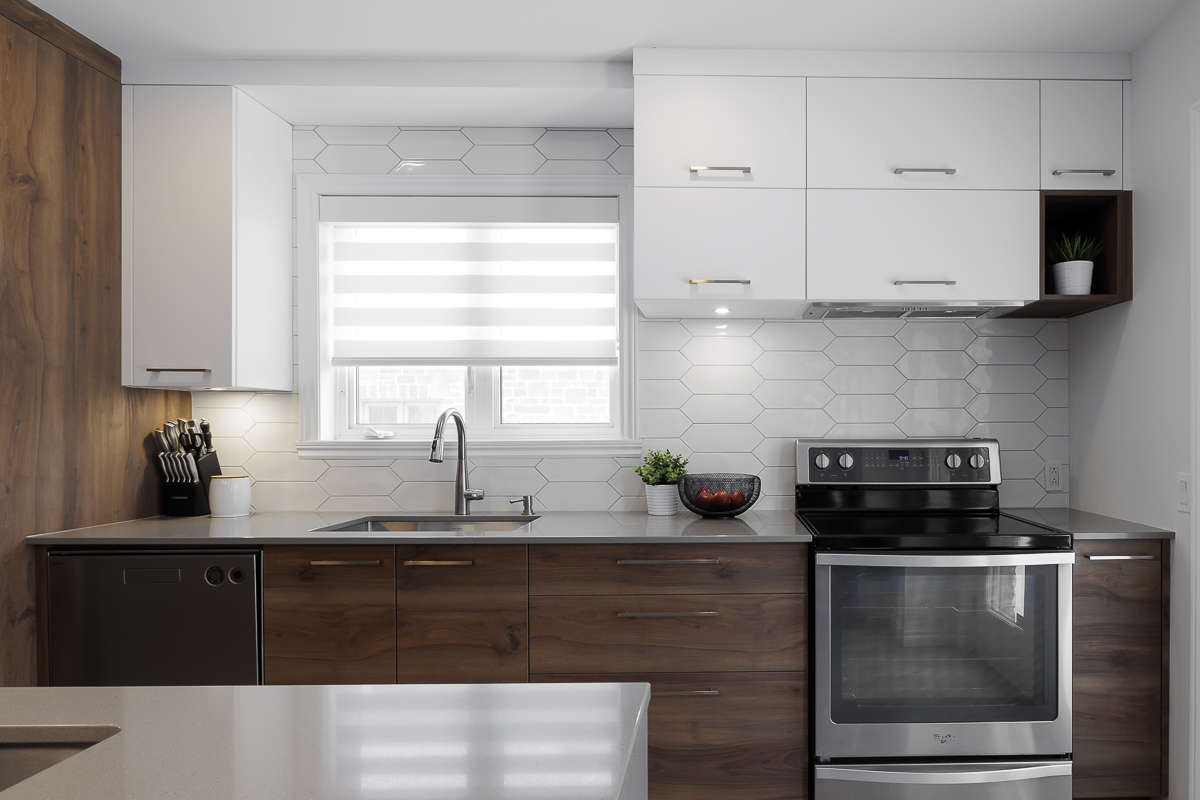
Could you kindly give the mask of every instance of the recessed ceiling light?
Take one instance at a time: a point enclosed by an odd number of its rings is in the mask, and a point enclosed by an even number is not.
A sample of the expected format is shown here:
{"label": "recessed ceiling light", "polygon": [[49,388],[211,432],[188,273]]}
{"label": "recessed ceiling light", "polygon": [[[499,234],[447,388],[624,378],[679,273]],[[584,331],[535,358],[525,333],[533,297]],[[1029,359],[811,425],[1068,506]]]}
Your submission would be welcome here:
{"label": "recessed ceiling light", "polygon": [[715,328],[719,330],[724,329],[728,327],[727,324],[723,324],[715,326]]}
{"label": "recessed ceiling light", "polygon": [[714,312],[718,314],[726,314],[730,313],[730,309],[723,307],[714,308]]}

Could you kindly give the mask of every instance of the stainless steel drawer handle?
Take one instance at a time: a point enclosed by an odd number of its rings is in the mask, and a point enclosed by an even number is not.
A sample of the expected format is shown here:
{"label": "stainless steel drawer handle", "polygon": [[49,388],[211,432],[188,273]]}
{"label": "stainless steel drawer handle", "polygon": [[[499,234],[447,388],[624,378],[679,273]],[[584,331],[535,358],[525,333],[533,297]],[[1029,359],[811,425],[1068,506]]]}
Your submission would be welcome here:
{"label": "stainless steel drawer handle", "polygon": [[703,172],[739,172],[743,174],[751,174],[751,167],[717,166],[689,166],[689,172],[695,174]]}
{"label": "stainless steel drawer handle", "polygon": [[958,282],[955,280],[898,280],[893,282],[895,286],[914,285],[937,285],[954,286]]}
{"label": "stainless steel drawer handle", "polygon": [[378,566],[382,564],[382,560],[376,559],[374,560],[318,560],[310,561],[310,566]]}
{"label": "stainless steel drawer handle", "polygon": [[1085,555],[1085,558],[1092,560],[1105,560],[1109,561],[1122,560],[1154,560],[1154,555]]}
{"label": "stainless steel drawer handle", "polygon": [[651,697],[701,697],[720,696],[720,690],[692,690],[690,691],[651,691]]}
{"label": "stainless steel drawer handle", "polygon": [[957,170],[954,168],[894,168],[894,174],[917,173],[939,173],[947,175],[955,175]]}
{"label": "stainless steel drawer handle", "polygon": [[684,565],[707,564],[720,564],[720,558],[697,558],[695,559],[618,559],[617,565]]}
{"label": "stainless steel drawer handle", "polygon": [[750,285],[752,280],[747,279],[689,279],[688,284],[731,284]]}
{"label": "stainless steel drawer handle", "polygon": [[686,617],[715,617],[719,616],[720,611],[696,611],[694,612],[618,612],[616,617],[623,618],[663,618]]}
{"label": "stainless steel drawer handle", "polygon": [[473,566],[475,562],[472,560],[407,560],[403,562],[403,566]]}
{"label": "stainless steel drawer handle", "polygon": [[1051,174],[1057,176],[1067,174],[1096,174],[1108,177],[1115,175],[1116,169],[1054,169]]}
{"label": "stainless steel drawer handle", "polygon": [[155,373],[170,372],[186,372],[211,373],[213,369],[207,368],[143,368],[147,372]]}

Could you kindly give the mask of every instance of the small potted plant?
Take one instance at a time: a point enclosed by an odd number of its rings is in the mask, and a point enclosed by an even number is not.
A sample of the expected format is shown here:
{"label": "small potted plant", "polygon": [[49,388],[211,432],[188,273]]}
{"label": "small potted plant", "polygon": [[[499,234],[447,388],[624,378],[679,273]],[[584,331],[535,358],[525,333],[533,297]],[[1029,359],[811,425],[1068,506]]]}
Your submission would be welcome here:
{"label": "small potted plant", "polygon": [[1102,251],[1102,243],[1094,237],[1085,237],[1078,232],[1073,236],[1064,233],[1049,245],[1049,255],[1052,261],[1055,281],[1056,293],[1066,295],[1086,295],[1091,293],[1091,287],[1095,257]]}
{"label": "small potted plant", "polygon": [[658,516],[671,515],[678,513],[678,482],[686,473],[687,459],[680,456],[673,456],[669,450],[657,451],[652,450],[644,458],[644,464],[632,468],[646,485],[647,510],[649,514]]}

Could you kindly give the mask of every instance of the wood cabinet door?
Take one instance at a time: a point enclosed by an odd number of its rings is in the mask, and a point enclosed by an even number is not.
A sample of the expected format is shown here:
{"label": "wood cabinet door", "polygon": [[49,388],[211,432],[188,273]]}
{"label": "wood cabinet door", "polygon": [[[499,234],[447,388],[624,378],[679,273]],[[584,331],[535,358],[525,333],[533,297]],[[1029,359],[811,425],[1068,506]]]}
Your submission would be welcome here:
{"label": "wood cabinet door", "polygon": [[265,680],[266,684],[367,684],[396,682],[395,548],[391,546],[318,546],[266,546],[263,558],[263,609]]}
{"label": "wood cabinet door", "polygon": [[526,545],[456,545],[406,546],[396,547],[396,621],[399,683],[524,682],[528,680],[528,594]]}
{"label": "wood cabinet door", "polygon": [[1080,798],[1147,797],[1165,795],[1164,688],[1164,543],[1156,540],[1076,541],[1077,562],[1074,569],[1073,702],[1073,795]]}
{"label": "wood cabinet door", "polygon": [[[1119,81],[1042,80],[1041,88],[1041,188],[1046,189],[1121,190],[1123,182],[1123,85]],[[1113,171],[1111,175],[1102,174],[1109,170]]]}
{"label": "wood cabinet door", "polygon": [[808,794],[807,685],[805,672],[773,673],[710,673],[682,674],[632,673],[577,675],[564,674],[531,676],[534,682],[649,682],[653,691],[648,713],[649,797],[654,800],[802,800]]}

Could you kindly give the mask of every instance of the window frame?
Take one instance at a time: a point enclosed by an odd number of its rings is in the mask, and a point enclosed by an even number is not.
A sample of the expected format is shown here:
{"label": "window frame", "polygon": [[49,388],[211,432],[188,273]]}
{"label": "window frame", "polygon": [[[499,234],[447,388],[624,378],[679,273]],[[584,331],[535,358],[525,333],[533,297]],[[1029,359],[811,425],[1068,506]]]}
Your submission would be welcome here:
{"label": "window frame", "polygon": [[499,368],[485,380],[481,380],[484,368],[475,368],[476,391],[483,389],[494,393],[492,430],[482,429],[470,441],[472,453],[502,456],[549,456],[571,454],[636,458],[642,452],[637,427],[637,312],[633,297],[633,184],[630,176],[449,176],[305,174],[296,177],[297,352],[300,438],[296,449],[302,458],[354,458],[427,456],[432,431],[417,438],[398,436],[384,439],[337,438],[350,407],[343,396],[347,382],[329,361],[329,343],[321,341],[322,315],[330,312],[320,306],[323,278],[320,268],[322,249],[332,246],[320,236],[320,200],[326,196],[610,196],[618,200],[619,238],[619,358],[614,373],[612,412],[615,420],[604,436],[583,436],[583,426],[542,425],[513,425],[499,435]]}

